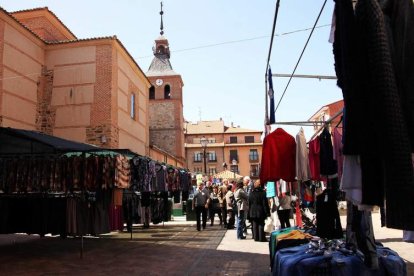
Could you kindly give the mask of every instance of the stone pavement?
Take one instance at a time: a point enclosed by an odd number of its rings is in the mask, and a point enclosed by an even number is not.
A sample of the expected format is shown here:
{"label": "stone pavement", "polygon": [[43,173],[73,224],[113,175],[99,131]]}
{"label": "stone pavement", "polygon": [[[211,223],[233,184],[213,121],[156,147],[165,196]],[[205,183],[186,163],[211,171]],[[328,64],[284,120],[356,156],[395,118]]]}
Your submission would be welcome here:
{"label": "stone pavement", "polygon": [[[132,240],[129,233],[113,233],[96,238],[89,237],[84,239],[84,247],[83,258],[80,259],[81,238],[62,239],[58,237],[47,237],[41,238],[36,235],[0,235],[0,275],[143,275],[269,275],[269,262],[268,255],[248,252],[229,251],[225,249],[217,250],[226,233],[220,226],[207,226],[207,229],[200,232],[196,231],[194,222],[176,221],[154,226],[147,229],[135,226]],[[245,240],[240,242],[253,243]],[[263,246],[268,244],[263,242]]]}
{"label": "stone pavement", "polygon": [[[225,230],[216,225],[200,232],[196,231],[194,221],[187,222],[184,217],[176,217],[174,221],[144,229],[140,226],[134,227],[132,239],[130,233],[119,233],[115,232],[98,238],[88,237],[84,238],[84,250],[82,260],[80,256],[81,238],[62,239],[58,237],[47,237],[41,238],[36,235],[0,235],[0,275],[153,275],[270,275],[269,265],[268,242],[254,242],[251,238],[250,231],[247,240],[236,240],[236,230]],[[406,243],[401,241],[402,231],[384,228],[379,226],[379,215],[374,213],[373,218],[376,238],[386,246],[396,251],[407,261],[408,275],[414,275],[414,243]]]}

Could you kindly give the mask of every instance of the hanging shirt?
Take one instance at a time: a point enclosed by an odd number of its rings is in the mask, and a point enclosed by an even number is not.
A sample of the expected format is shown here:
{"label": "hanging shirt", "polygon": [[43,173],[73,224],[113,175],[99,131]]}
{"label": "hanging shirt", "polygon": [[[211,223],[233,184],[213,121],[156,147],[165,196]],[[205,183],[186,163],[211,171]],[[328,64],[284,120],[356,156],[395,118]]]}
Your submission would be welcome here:
{"label": "hanging shirt", "polygon": [[317,181],[321,180],[320,175],[320,148],[319,137],[316,137],[315,139],[309,142],[309,161],[311,173],[311,180],[313,180]]}
{"label": "hanging shirt", "polygon": [[301,128],[299,132],[296,136],[296,174],[297,180],[304,181],[309,180],[311,175],[310,172],[308,148],[307,149],[306,140],[303,128]]}
{"label": "hanging shirt", "polygon": [[337,128],[335,128],[333,132],[333,142],[334,154],[334,158],[337,162],[338,175],[338,179],[341,180],[342,175],[343,171],[343,153],[342,149],[343,149],[342,139],[342,135],[339,129]]}
{"label": "hanging shirt", "polygon": [[333,159],[333,149],[331,135],[328,129],[328,128],[325,127],[320,136],[320,174],[324,176],[326,176],[333,175],[337,173],[337,164],[336,160]]}
{"label": "hanging shirt", "polygon": [[166,178],[166,167],[163,165],[157,163],[155,166],[157,181],[156,179],[157,187],[157,191],[167,191]]}
{"label": "hanging shirt", "polygon": [[281,128],[278,128],[267,136],[265,138],[263,144],[260,178],[261,183],[265,183],[268,181],[276,181],[280,179],[283,179],[287,181],[295,181],[296,169],[295,170],[296,156],[296,143],[294,137]]}

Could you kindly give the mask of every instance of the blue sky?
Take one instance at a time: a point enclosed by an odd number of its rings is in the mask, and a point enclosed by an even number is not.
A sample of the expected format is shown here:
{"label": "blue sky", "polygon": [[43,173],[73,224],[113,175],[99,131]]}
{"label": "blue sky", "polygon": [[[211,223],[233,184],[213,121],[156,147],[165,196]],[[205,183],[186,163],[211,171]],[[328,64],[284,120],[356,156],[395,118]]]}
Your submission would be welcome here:
{"label": "blue sky", "polygon": [[[232,122],[244,128],[263,130],[265,107],[265,72],[270,42],[276,0],[262,0],[258,1],[244,0],[164,0],[164,35],[169,40],[171,52],[171,62],[174,70],[182,76],[184,83],[184,118],[190,121],[223,119],[228,126]],[[13,11],[48,6],[78,38],[86,38],[117,35],[145,73],[152,61],[152,48],[154,41],[159,35],[160,18],[159,13],[160,1],[124,0],[111,1],[107,0],[82,0],[60,1],[28,0],[22,1],[6,0],[0,5],[8,11]],[[305,121],[322,106],[341,99],[342,95],[334,80],[293,79],[276,113],[276,121]],[[333,63],[332,46],[328,41],[330,26],[316,29],[297,70],[296,74],[335,75]],[[276,35],[312,27],[324,1],[320,0],[305,1],[293,0],[281,0],[276,29]],[[297,61],[309,34],[310,30],[275,37],[270,62],[273,73],[291,73]],[[328,1],[317,25],[331,24],[333,8],[333,1]],[[273,78],[276,104],[285,88],[288,78]],[[299,131],[299,126],[280,126],[293,135]],[[305,128],[305,134],[308,139],[313,134],[309,128]]]}

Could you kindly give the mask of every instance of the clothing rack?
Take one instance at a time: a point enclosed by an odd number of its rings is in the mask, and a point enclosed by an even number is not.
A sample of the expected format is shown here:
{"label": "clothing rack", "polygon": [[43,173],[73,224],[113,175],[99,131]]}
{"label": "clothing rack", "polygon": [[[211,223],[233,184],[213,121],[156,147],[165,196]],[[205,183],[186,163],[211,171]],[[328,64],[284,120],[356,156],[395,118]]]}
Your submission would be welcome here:
{"label": "clothing rack", "polygon": [[306,126],[311,126],[315,124],[318,124],[325,123],[325,121],[293,121],[291,122],[276,122],[273,124],[278,125],[289,125]]}
{"label": "clothing rack", "polygon": [[319,133],[320,132],[329,124],[335,119],[341,115],[343,114],[343,110],[338,111],[335,115],[334,115],[326,121],[323,124],[313,135],[310,139],[309,141],[312,141]]}

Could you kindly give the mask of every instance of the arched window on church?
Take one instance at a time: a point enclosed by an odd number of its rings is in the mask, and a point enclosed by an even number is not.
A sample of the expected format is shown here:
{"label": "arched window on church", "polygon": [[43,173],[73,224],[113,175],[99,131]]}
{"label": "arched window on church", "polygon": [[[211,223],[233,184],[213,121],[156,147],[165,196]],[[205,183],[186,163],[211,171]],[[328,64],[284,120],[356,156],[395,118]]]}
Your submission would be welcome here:
{"label": "arched window on church", "polygon": [[155,87],[153,86],[151,86],[149,90],[149,97],[150,101],[151,99],[155,99]]}
{"label": "arched window on church", "polygon": [[157,50],[157,53],[161,54],[165,54],[165,47],[161,45],[160,45]]}
{"label": "arched window on church", "polygon": [[165,85],[164,92],[164,99],[169,99],[171,98],[170,87],[169,85]]}

